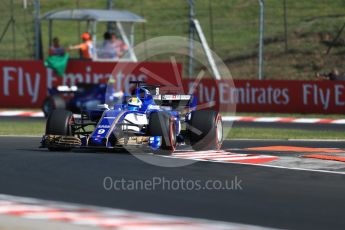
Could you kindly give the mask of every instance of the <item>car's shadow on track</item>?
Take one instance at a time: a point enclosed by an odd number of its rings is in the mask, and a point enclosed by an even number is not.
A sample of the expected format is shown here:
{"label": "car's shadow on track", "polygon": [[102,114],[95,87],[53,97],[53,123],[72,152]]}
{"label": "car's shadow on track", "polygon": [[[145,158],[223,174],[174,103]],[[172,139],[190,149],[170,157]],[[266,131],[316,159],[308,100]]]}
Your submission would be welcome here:
{"label": "car's shadow on track", "polygon": [[83,148],[77,149],[79,148],[68,150],[70,151],[51,151],[47,149],[41,148],[34,149],[26,148],[19,148],[15,150],[30,152],[36,152],[51,154],[98,154],[103,155],[101,154],[122,155],[148,155],[155,156],[153,155],[161,156],[165,156],[170,154],[163,154],[165,153],[151,151],[147,149],[137,149],[133,150],[119,149],[91,149]]}
{"label": "car's shadow on track", "polygon": [[[39,153],[56,154],[117,154],[130,155],[131,153],[125,150],[113,150],[107,149],[103,150],[85,149],[74,149],[67,151],[51,151],[47,149],[41,148],[18,148],[14,150],[20,151],[31,152]],[[139,151],[138,154],[140,154]]]}

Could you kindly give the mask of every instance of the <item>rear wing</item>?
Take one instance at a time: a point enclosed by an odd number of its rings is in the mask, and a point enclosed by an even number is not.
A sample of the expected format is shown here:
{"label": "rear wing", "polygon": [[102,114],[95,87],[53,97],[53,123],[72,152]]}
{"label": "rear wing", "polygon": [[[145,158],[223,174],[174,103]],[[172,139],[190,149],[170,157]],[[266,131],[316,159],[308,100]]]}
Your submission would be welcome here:
{"label": "rear wing", "polygon": [[196,98],[192,95],[188,95],[164,94],[162,95],[153,95],[153,98],[156,104],[161,106],[164,107],[169,107],[173,110],[179,110],[187,108],[192,108],[196,107]]}
{"label": "rear wing", "polygon": [[56,86],[52,88],[48,89],[49,93],[52,94],[73,94],[77,93],[90,92],[93,90],[99,90],[103,89],[105,92],[106,86],[105,84],[101,84],[95,85],[97,84],[83,83],[79,83],[76,85],[68,86],[66,85],[62,85]]}
{"label": "rear wing", "polygon": [[70,86],[70,87],[68,86],[60,85],[56,87],[56,90],[59,92],[65,93],[68,92],[76,92],[78,91],[78,87],[76,86]]}

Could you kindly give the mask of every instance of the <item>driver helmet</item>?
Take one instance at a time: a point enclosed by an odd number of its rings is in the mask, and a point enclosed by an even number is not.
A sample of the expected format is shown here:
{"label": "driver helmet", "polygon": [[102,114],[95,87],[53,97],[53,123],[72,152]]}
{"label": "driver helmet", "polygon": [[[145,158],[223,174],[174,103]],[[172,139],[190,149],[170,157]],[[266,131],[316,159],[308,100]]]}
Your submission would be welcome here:
{"label": "driver helmet", "polygon": [[128,110],[137,111],[142,107],[142,101],[137,97],[131,97],[128,101]]}

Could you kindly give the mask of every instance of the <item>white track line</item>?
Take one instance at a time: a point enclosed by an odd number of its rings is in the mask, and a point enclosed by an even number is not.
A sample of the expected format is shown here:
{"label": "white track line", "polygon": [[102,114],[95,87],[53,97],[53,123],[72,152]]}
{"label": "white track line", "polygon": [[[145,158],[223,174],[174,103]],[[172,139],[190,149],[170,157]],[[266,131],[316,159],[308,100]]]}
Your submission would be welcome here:
{"label": "white track line", "polygon": [[238,121],[243,117],[231,116],[222,116],[222,120],[225,121]]}
{"label": "white track line", "polygon": [[263,155],[255,154],[248,154],[234,153],[222,150],[223,151],[207,151],[185,152],[180,152],[174,153],[170,156],[168,157],[173,158],[185,159],[200,160],[205,160],[229,162],[233,161],[236,162],[240,161],[245,162],[249,160],[249,161],[257,159],[265,159],[268,161],[272,161],[278,159],[278,157],[274,156]]}
{"label": "white track line", "polygon": [[191,230],[202,229],[229,230],[251,230],[268,229],[263,227],[226,222],[217,221],[202,219],[181,217],[130,211],[118,209],[114,209],[83,205],[49,201],[45,200],[0,194],[0,214],[22,218],[37,220],[56,222],[61,222],[69,224],[90,227],[109,229],[123,230],[134,229],[138,230],[143,229],[157,229],[166,230],[170,229]]}
{"label": "white track line", "polygon": [[225,162],[210,160],[199,160],[197,161],[211,162],[218,163],[231,164],[235,164],[251,166],[260,167],[271,168],[282,169],[299,171],[312,172],[321,173],[336,174],[341,175],[345,175],[345,172],[340,172],[324,170],[310,169],[299,168],[293,167],[277,166],[273,165],[261,164],[245,163],[239,162]]}
{"label": "white track line", "polygon": [[2,111],[1,113],[0,111],[0,116],[11,116],[9,117],[14,116],[19,116],[17,115],[24,113],[21,111]]}
{"label": "white track line", "polygon": [[345,119],[340,119],[336,120],[334,120],[330,123],[335,124],[345,124]]}
{"label": "white track line", "polygon": [[[225,116],[221,118],[226,122],[235,121],[255,122],[274,123],[289,123],[310,124],[338,124],[342,125],[345,124],[345,119],[331,119],[311,118],[300,118],[280,117],[251,117],[231,116]],[[327,120],[327,122],[323,121]]]}
{"label": "white track line", "polygon": [[292,123],[317,123],[321,120],[320,119],[312,118],[299,118],[294,120],[293,119]]}
{"label": "white track line", "polygon": [[258,117],[260,118],[256,118],[255,121],[256,122],[267,122],[269,123],[274,122],[278,122],[282,119],[279,117]]}
{"label": "white track line", "polygon": [[43,112],[36,112],[38,113],[34,113],[30,116],[32,117],[36,117],[43,118],[44,116]]}

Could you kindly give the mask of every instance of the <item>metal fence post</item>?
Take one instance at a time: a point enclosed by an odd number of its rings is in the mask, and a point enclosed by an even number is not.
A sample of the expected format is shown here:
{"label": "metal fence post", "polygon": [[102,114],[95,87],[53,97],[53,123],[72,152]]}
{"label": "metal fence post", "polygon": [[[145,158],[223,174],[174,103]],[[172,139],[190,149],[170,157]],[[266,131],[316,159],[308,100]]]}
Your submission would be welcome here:
{"label": "metal fence post", "polygon": [[34,25],[35,33],[35,59],[39,59],[41,58],[41,54],[40,47],[41,47],[40,40],[41,42],[40,35],[40,0],[34,0],[34,19],[35,27]]}
{"label": "metal fence post", "polygon": [[284,13],[284,27],[285,43],[285,51],[287,54],[288,50],[288,38],[287,23],[287,9],[286,0],[283,1]]}
{"label": "metal fence post", "polygon": [[260,17],[259,28],[260,32],[259,33],[259,70],[258,77],[259,75],[259,80],[263,80],[264,78],[264,39],[264,0],[259,0],[260,10],[259,19]]}
{"label": "metal fence post", "polygon": [[192,0],[188,0],[189,6],[189,61],[188,65],[189,65],[188,73],[188,77],[191,78],[192,78],[194,70],[193,62],[194,54],[194,25],[193,21],[195,16],[194,5],[194,1]]}
{"label": "metal fence post", "polygon": [[213,15],[212,2],[213,1],[209,0],[209,16],[210,32],[211,44],[211,48],[214,49],[214,35],[213,20]]}
{"label": "metal fence post", "polygon": [[[146,30],[146,26],[145,24],[147,23],[142,23],[142,36],[144,43],[144,49],[145,59],[147,59],[148,55],[147,45],[146,41],[147,39]],[[145,5],[144,0],[141,0],[141,9],[140,11],[142,16],[145,18],[145,15],[144,10],[145,8],[144,3]]]}
{"label": "metal fence post", "polygon": [[[113,8],[113,0],[107,0],[107,8],[108,10],[112,10]],[[112,23],[110,22],[108,22],[107,25],[107,31],[110,32],[114,32],[113,29]]]}
{"label": "metal fence post", "polygon": [[16,59],[16,33],[15,24],[16,22],[14,16],[14,4],[13,0],[11,0],[11,14],[12,30],[12,44],[13,54],[13,58]]}

